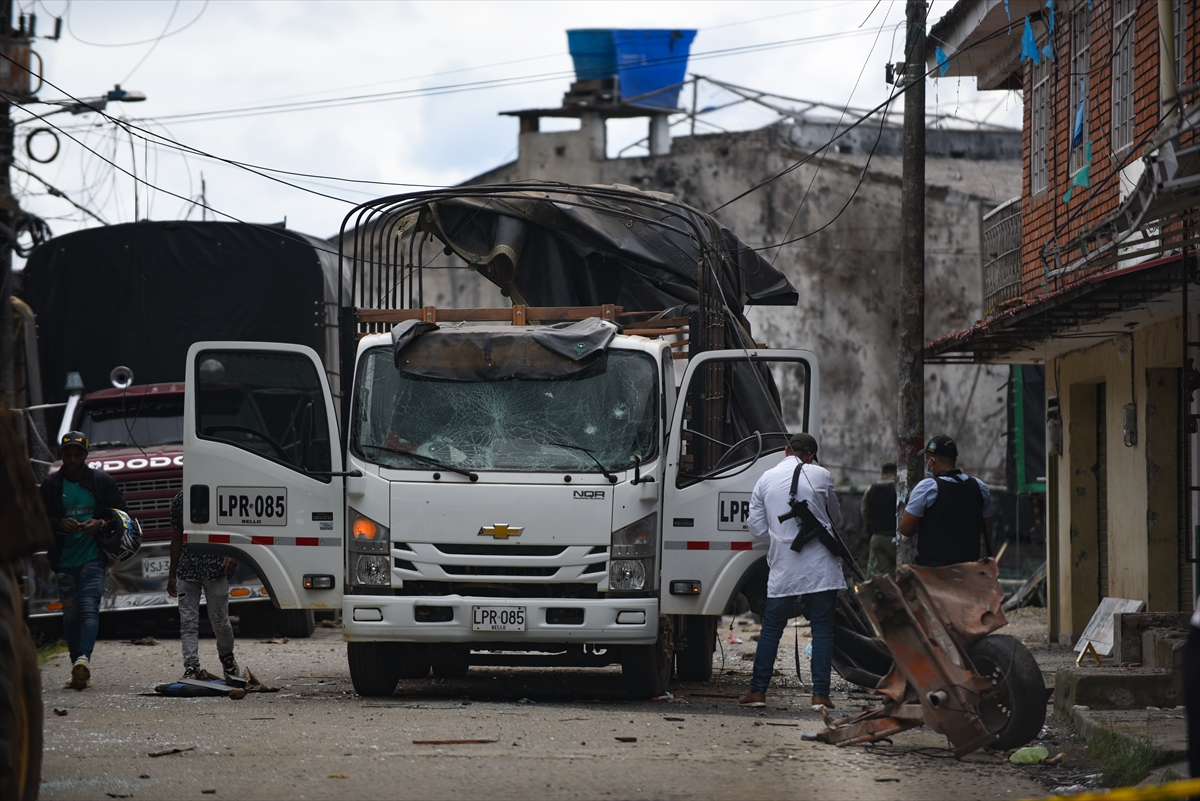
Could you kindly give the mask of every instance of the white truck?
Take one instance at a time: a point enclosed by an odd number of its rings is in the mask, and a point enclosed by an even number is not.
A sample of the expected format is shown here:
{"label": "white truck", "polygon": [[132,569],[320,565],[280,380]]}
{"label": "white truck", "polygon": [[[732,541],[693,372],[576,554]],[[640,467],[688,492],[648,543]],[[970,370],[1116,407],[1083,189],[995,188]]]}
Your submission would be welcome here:
{"label": "white truck", "polygon": [[[340,422],[322,361],[311,347],[281,343],[197,342],[188,350],[184,431],[186,540],[196,549],[232,553],[252,566],[283,609],[342,609],[352,683],[361,695],[391,695],[401,678],[464,676],[471,665],[621,666],[630,695],[649,698],[663,693],[674,666],[685,681],[711,677],[717,622],[741,593],[764,596],[765,548],[745,530],[750,493],[757,478],[782,458],[786,431],[807,430],[819,436],[818,363],[809,351],[765,349],[720,329],[744,320],[716,301],[720,253],[699,259],[698,301],[673,316],[617,306],[526,306],[519,281],[510,284],[515,305],[502,310],[344,307],[342,331],[360,332],[344,341]],[[466,258],[474,253],[444,227],[419,225],[432,209],[449,218],[453,199],[423,195],[399,204],[392,231],[355,234],[357,247],[342,246],[355,268],[356,305],[373,278],[368,236],[435,236]],[[607,220],[612,194],[575,187],[559,207],[574,201]],[[547,210],[528,185],[492,189],[487,202],[530,200],[532,212]],[[631,190],[622,219],[649,219],[658,198]],[[504,270],[493,261],[480,272]]]}

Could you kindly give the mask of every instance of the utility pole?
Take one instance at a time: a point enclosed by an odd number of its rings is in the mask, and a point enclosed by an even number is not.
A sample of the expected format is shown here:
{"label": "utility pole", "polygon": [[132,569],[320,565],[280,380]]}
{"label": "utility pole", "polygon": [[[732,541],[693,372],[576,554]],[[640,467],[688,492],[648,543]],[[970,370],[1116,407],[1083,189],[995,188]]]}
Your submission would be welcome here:
{"label": "utility pole", "polygon": [[[899,521],[910,488],[923,478],[924,413],[923,348],[924,344],[925,172],[925,33],[927,6],[924,0],[907,0],[906,11],[907,29],[905,53],[902,194],[899,373],[897,517]],[[911,564],[916,551],[912,540],[901,537],[896,556],[898,564]]]}
{"label": "utility pole", "polygon": [[[1,95],[0,102],[2,109],[0,116],[0,233],[0,289],[0,385],[3,389],[5,402],[10,408],[15,405],[15,378],[12,291],[12,251],[17,205],[12,195],[10,171],[14,147],[14,127],[11,115],[11,96]],[[13,37],[13,0],[0,0],[0,51],[12,59],[13,48],[9,46]],[[6,60],[0,71],[12,77],[5,83],[12,84],[19,67]],[[10,86],[5,85],[4,90],[10,90]]]}

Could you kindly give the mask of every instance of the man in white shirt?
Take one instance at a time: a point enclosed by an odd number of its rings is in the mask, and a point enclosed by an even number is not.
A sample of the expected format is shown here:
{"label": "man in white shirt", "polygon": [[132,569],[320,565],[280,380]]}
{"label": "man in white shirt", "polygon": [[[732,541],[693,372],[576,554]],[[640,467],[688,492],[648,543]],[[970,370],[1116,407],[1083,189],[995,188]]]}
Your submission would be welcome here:
{"label": "man in white shirt", "polygon": [[768,541],[768,597],[753,670],[750,691],[739,700],[742,706],[765,707],[765,693],[772,677],[780,639],[798,599],[803,598],[807,605],[812,634],[812,659],[813,705],[834,708],[829,696],[830,690],[834,611],[837,593],[846,587],[840,558],[835,556],[815,536],[798,553],[790,548],[799,533],[798,519],[792,518],[780,523],[779,516],[790,513],[789,500],[794,473],[799,469],[796,491],[796,501],[805,501],[818,522],[829,530],[840,517],[840,507],[829,472],[814,462],[819,445],[813,436],[800,432],[790,438],[783,461],[760,477],[753,490],[747,523],[751,535]]}

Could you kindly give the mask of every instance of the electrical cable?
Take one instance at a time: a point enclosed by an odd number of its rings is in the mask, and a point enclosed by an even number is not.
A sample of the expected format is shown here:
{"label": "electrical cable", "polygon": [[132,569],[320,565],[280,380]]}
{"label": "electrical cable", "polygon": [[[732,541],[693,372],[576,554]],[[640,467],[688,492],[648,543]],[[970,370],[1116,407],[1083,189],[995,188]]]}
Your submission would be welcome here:
{"label": "electrical cable", "polygon": [[[829,141],[794,163],[759,181],[747,189],[709,211],[712,214],[751,194],[766,185],[792,172],[805,164],[854,129],[866,122],[866,120],[888,107],[895,98],[907,91],[906,87],[891,93],[887,99],[873,108],[841,132],[832,137]],[[1005,33],[1005,29],[1002,28],[981,38],[955,53],[955,58]],[[923,73],[922,80],[931,76],[938,67],[934,66]]]}
{"label": "electrical cable", "polygon": [[[887,108],[880,115],[880,128],[865,165],[860,175],[859,180],[846,203],[834,218],[821,228],[808,235],[812,235],[827,227],[841,215],[853,200],[862,184],[863,177],[868,169],[879,141],[882,137],[883,128],[888,116]],[[809,196],[825,160],[826,151],[822,151],[822,156],[815,169],[784,234],[785,241],[790,234]],[[889,2],[889,7],[882,22],[858,76],[847,100],[847,108],[857,90],[883,29],[886,25],[893,3]],[[772,257],[771,264],[774,265],[784,244],[791,244],[789,240],[781,244]],[[843,109],[834,127],[835,132],[845,119],[846,110]],[[877,0],[876,9],[882,0]],[[889,95],[894,95],[894,86]]]}
{"label": "electrical cable", "polygon": [[[213,121],[288,112],[338,108],[398,100],[438,96],[468,91],[526,85],[575,76],[574,69],[509,78],[501,78],[414,89],[356,95],[295,103],[270,104],[159,116],[154,118],[133,118],[131,122],[171,120],[176,122]],[[832,33],[722,49],[692,54],[687,58],[690,62],[803,45],[867,35],[873,31],[857,29]],[[680,62],[678,55],[644,61],[641,67],[650,67]]]}
{"label": "electrical cable", "polygon": [[[194,19],[174,31],[166,32],[154,38],[132,42],[113,44],[90,42],[79,37],[73,30],[71,18],[72,1],[68,0],[67,7],[64,15],[70,35],[82,44],[89,46],[112,48],[128,47],[154,43],[155,44],[163,39],[176,35],[186,30],[196,23],[203,15],[208,6],[208,0],[205,0],[204,5]],[[178,7],[178,2],[172,12],[172,19]]]}

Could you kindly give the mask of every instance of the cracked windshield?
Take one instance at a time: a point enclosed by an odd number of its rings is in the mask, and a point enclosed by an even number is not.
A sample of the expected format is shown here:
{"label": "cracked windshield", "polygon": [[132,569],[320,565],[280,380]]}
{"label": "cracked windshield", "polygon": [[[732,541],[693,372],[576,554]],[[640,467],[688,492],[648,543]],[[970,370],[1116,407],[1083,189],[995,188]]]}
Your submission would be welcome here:
{"label": "cracked windshield", "polygon": [[458,469],[593,472],[633,468],[635,455],[644,462],[655,453],[657,422],[656,364],[643,354],[609,350],[577,374],[553,380],[456,381],[425,378],[397,371],[389,349],[380,349],[367,355],[358,391],[355,425],[355,448],[364,458],[389,468],[428,469],[435,461]]}

